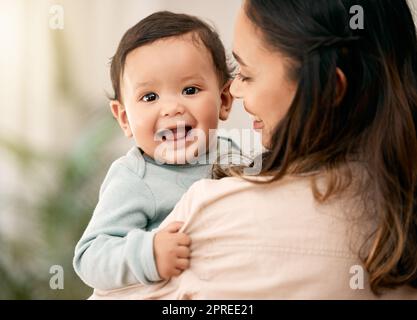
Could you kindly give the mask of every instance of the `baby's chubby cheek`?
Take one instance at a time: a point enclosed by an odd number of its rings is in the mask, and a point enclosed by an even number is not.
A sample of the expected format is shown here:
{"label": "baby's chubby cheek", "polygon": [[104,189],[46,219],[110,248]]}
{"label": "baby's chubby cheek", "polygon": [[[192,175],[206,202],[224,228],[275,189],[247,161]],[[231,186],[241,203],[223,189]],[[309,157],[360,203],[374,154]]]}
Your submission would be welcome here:
{"label": "baby's chubby cheek", "polygon": [[204,138],[207,142],[210,137],[211,136],[215,135],[218,127],[218,118],[216,117],[209,117],[206,119],[201,123],[199,123],[197,130],[199,130],[199,137]]}

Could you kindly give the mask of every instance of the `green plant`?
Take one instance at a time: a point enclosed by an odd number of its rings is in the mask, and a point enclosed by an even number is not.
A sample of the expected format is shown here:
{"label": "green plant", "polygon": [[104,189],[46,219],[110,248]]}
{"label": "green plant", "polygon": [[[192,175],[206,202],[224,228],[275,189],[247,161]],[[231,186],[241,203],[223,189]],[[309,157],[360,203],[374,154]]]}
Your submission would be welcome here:
{"label": "green plant", "polygon": [[[14,156],[16,166],[29,175],[31,196],[29,200],[25,195],[18,192],[8,195],[7,204],[12,207],[16,215],[30,218],[32,222],[32,230],[15,230],[15,237],[9,238],[0,235],[0,249],[2,253],[0,260],[0,299],[84,299],[91,293],[91,289],[85,286],[73,271],[72,262],[74,248],[90,218],[97,200],[99,185],[111,160],[115,156],[108,148],[115,134],[116,124],[106,112],[95,118],[94,125],[89,125],[87,130],[80,134],[73,149],[63,154],[48,155],[39,153],[26,146],[0,139],[0,147]],[[49,285],[51,275],[49,271],[52,265],[59,265],[64,268],[64,290],[52,290]],[[48,173],[53,173],[54,178],[47,180],[44,173],[36,171],[40,166],[47,169]]]}

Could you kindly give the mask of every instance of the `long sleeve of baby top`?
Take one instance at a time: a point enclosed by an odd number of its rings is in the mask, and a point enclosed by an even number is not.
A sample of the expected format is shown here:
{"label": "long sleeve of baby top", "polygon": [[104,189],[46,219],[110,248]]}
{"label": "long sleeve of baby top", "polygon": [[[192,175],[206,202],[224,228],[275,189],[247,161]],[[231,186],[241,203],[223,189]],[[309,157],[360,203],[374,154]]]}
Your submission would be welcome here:
{"label": "long sleeve of baby top", "polygon": [[[210,176],[212,166],[206,163],[190,165],[162,165],[157,163],[151,158],[143,154],[138,148],[134,147],[123,157],[115,161],[111,166],[100,189],[99,200],[92,217],[85,231],[75,249],[73,264],[75,271],[86,284],[96,289],[107,290],[120,288],[139,283],[148,284],[161,280],[156,267],[153,246],[154,230],[162,222],[189,187],[196,181]],[[219,138],[220,143],[231,142],[224,138]]]}

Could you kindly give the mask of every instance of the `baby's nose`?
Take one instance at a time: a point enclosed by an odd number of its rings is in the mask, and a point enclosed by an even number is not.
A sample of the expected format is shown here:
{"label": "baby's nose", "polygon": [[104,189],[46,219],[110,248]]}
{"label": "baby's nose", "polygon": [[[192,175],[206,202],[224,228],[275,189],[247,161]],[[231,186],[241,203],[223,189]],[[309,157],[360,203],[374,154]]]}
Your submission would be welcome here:
{"label": "baby's nose", "polygon": [[175,116],[184,114],[185,111],[185,107],[179,103],[175,102],[170,102],[172,103],[166,103],[162,109],[161,110],[161,116],[166,117],[175,117]]}

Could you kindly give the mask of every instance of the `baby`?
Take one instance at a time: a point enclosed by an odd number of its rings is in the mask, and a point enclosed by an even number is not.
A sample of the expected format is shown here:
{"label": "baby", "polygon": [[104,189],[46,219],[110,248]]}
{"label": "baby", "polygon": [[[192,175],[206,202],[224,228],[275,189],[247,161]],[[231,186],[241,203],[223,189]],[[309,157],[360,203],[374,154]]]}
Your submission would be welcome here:
{"label": "baby", "polygon": [[91,220],[75,249],[73,264],[76,272],[87,285],[100,290],[110,290],[140,283],[148,284],[177,275],[189,267],[190,251],[190,239],[186,234],[179,232],[182,222],[174,222],[158,232],[153,232],[170,212],[191,184],[200,179],[210,177],[212,166],[209,156],[218,150],[220,144],[227,144],[229,149],[236,147],[230,139],[216,137],[215,130],[219,120],[226,120],[231,109],[232,98],[229,92],[230,76],[224,48],[216,32],[203,22],[195,17],[167,12],[158,12],[149,16],[134,26],[125,33],[111,62],[111,78],[115,95],[110,104],[111,110],[127,138],[133,137],[136,145],[124,156],[112,164],[100,190],[99,200]]}

